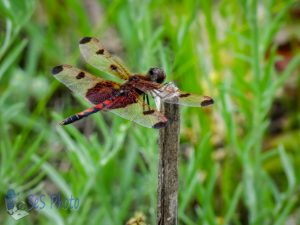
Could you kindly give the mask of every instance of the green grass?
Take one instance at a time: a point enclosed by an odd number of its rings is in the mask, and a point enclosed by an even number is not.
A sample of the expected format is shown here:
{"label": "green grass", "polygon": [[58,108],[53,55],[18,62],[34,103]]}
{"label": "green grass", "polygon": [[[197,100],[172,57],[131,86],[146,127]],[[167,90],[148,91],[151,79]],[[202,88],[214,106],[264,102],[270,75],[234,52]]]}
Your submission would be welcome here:
{"label": "green grass", "polygon": [[[300,153],[299,102],[293,102],[293,95],[285,88],[291,84],[299,94],[299,48],[294,51],[294,56],[283,72],[277,72],[273,65],[278,59],[274,40],[279,31],[287,27],[299,28],[289,13],[295,2],[274,0],[256,1],[206,1],[202,0],[168,1],[157,0],[151,1],[91,1],[96,13],[88,11],[83,1],[39,1],[30,0],[26,1],[1,1],[0,6],[0,194],[2,200],[8,188],[13,188],[21,193],[30,194],[61,192],[64,197],[74,196],[80,198],[80,208],[74,211],[52,208],[43,209],[17,222],[6,213],[4,201],[0,204],[0,224],[124,224],[137,212],[145,213],[147,224],[156,224],[156,198],[158,151],[158,131],[141,127],[108,113],[94,115],[77,124],[64,127],[57,125],[60,120],[87,107],[88,103],[68,90],[53,78],[50,71],[53,66],[65,63],[87,68],[97,74],[101,74],[80,60],[78,41],[85,36],[95,36],[122,58],[133,71],[144,72],[151,66],[160,66],[166,71],[169,81],[173,80],[184,90],[215,97],[215,105],[207,109],[182,107],[179,195],[179,224],[196,225],[216,224],[283,225],[290,219],[299,220],[299,192],[300,176],[297,172],[300,165]],[[269,131],[273,122],[270,116],[276,100],[285,106],[285,124],[281,132],[274,134]],[[299,41],[299,32],[294,34]]]}

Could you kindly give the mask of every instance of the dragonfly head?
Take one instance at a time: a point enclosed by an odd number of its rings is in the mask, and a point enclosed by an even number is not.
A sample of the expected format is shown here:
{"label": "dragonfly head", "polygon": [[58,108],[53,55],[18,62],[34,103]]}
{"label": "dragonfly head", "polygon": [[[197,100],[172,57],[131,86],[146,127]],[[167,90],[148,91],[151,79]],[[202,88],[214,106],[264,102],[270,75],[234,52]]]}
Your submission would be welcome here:
{"label": "dragonfly head", "polygon": [[147,74],[147,77],[149,77],[151,81],[159,83],[162,83],[165,79],[166,76],[163,70],[159,68],[150,68]]}

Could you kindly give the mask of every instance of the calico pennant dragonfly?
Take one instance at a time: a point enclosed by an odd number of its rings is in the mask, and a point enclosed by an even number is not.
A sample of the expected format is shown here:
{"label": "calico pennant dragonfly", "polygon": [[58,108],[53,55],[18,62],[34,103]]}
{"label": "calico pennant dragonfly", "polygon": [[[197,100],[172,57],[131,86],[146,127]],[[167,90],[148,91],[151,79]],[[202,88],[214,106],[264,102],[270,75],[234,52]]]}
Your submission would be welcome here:
{"label": "calico pennant dragonfly", "polygon": [[168,103],[202,107],[213,104],[213,99],[207,96],[199,96],[185,92],[180,91],[173,83],[162,84],[166,77],[164,71],[158,68],[150,68],[146,74],[133,74],[122,64],[121,60],[109,53],[96,38],[90,37],[83,37],[79,43],[80,51],[86,62],[93,66],[101,71],[106,72],[119,78],[125,80],[122,84],[115,82],[102,79],[82,70],[69,65],[58,65],[51,70],[54,77],[64,84],[75,93],[77,93],[85,97],[94,106],[65,119],[61,123],[61,125],[67,125],[99,111],[109,111],[129,120],[133,121],[143,126],[151,128],[161,128],[167,125],[168,119],[161,113],[157,110],[150,107],[149,102],[149,95],[152,96],[159,107],[161,101]]}

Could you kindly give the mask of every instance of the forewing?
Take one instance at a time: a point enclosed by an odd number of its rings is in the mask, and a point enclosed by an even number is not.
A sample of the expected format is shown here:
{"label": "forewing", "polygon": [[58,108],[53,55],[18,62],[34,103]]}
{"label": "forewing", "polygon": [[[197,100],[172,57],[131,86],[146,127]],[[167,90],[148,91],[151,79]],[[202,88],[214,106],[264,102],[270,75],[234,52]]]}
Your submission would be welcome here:
{"label": "forewing", "polygon": [[163,114],[155,110],[150,108],[150,106],[143,102],[141,98],[142,97],[138,97],[137,101],[122,108],[112,109],[108,110],[113,113],[118,115],[123,118],[133,121],[145,127],[152,128],[156,128],[158,129],[166,126],[168,120],[167,119]]}
{"label": "forewing", "polygon": [[64,84],[75,93],[83,96],[87,98],[90,102],[94,104],[98,104],[107,99],[113,97],[113,96],[120,86],[120,85],[114,82],[104,80],[98,77],[94,76],[87,72],[74,67],[69,65],[60,65],[52,68],[52,73],[56,79]]}
{"label": "forewing", "polygon": [[[213,104],[214,102],[212,98],[208,96],[201,96],[193,94],[180,92],[178,103],[178,104],[183,105],[195,107],[204,107]],[[173,100],[167,100],[164,102],[173,103],[172,101]],[[174,103],[175,104],[176,104],[176,100]]]}
{"label": "forewing", "polygon": [[112,56],[107,50],[105,50],[103,46],[98,39],[90,37],[85,37],[80,40],[80,44],[79,45],[82,56],[83,56],[87,63],[102,71],[116,76],[122,79],[126,80],[130,77],[130,73],[126,67],[122,64],[121,60],[116,57]]}
{"label": "forewing", "polygon": [[171,83],[167,83],[167,84],[162,87],[162,88],[155,90],[154,89],[151,93],[155,98],[157,100],[161,100],[165,102],[173,104],[177,104],[195,107],[204,107],[210,105],[214,103],[214,101],[211,97],[205,96],[201,96],[185,92],[180,91],[175,84]]}

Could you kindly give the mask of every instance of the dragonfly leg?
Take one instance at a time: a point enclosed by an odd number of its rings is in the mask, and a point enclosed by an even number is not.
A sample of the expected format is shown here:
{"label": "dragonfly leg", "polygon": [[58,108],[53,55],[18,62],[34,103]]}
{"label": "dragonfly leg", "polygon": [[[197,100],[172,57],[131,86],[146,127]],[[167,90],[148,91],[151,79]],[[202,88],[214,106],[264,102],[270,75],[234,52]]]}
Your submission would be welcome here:
{"label": "dragonfly leg", "polygon": [[143,112],[145,112],[145,98],[146,94],[143,94]]}
{"label": "dragonfly leg", "polygon": [[[150,108],[149,102],[149,98],[148,94],[143,94],[143,114],[146,115],[154,113],[155,111]],[[147,106],[147,110],[145,109]]]}
{"label": "dragonfly leg", "polygon": [[149,98],[148,94],[146,94],[146,98],[147,102],[148,110],[150,110],[150,105]]}

